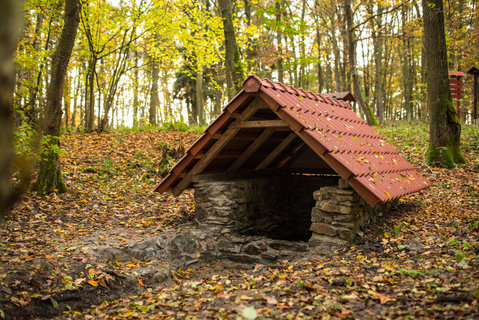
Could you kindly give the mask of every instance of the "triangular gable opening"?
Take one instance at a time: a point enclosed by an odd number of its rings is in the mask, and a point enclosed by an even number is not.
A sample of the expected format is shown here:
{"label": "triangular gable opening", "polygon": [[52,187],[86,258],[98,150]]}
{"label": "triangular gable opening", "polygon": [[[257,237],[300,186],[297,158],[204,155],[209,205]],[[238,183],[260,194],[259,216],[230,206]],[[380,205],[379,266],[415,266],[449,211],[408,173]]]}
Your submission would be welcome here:
{"label": "triangular gable opening", "polygon": [[[250,107],[257,109],[250,116],[231,124],[228,129],[235,128],[236,133],[231,137],[217,153],[209,162],[200,174],[211,174],[215,173],[224,174],[254,174],[259,175],[263,173],[269,174],[273,171],[288,173],[307,173],[311,174],[334,173],[322,158],[315,153],[293,130],[287,126],[286,122],[278,117],[261,98],[257,97],[251,102]],[[238,114],[237,119],[249,113],[248,107],[242,113]],[[200,159],[208,155],[200,153],[195,157]]]}

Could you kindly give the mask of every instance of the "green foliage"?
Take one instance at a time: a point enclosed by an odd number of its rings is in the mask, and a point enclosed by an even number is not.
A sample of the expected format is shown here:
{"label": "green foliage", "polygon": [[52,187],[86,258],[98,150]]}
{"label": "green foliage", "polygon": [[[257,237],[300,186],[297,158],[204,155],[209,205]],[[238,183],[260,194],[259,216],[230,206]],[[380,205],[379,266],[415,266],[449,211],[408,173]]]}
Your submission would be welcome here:
{"label": "green foliage", "polygon": [[190,125],[177,121],[173,121],[175,122],[170,122],[164,123],[161,125],[160,130],[169,131],[192,132],[195,133],[201,133],[205,131],[206,126],[198,125]]}
{"label": "green foliage", "polygon": [[30,158],[34,154],[35,144],[35,139],[36,133],[32,126],[28,124],[25,117],[23,112],[18,110],[17,112],[18,116],[22,118],[20,125],[15,128],[14,135],[14,151],[17,157],[24,158]]}

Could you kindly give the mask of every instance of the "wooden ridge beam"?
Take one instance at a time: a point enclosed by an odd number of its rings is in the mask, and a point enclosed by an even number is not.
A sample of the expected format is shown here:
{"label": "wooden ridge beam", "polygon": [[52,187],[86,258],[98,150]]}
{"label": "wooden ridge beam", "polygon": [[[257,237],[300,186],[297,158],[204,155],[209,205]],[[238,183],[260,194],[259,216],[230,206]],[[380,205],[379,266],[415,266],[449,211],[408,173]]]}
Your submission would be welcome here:
{"label": "wooden ridge beam", "polygon": [[265,168],[292,142],[297,136],[294,132],[292,132],[261,162],[255,169],[256,170],[260,170]]}
{"label": "wooden ridge beam", "polygon": [[273,133],[274,131],[270,128],[266,128],[257,138],[257,139],[252,142],[247,148],[233,163],[227,170],[227,172],[230,172],[238,170],[250,157]]}

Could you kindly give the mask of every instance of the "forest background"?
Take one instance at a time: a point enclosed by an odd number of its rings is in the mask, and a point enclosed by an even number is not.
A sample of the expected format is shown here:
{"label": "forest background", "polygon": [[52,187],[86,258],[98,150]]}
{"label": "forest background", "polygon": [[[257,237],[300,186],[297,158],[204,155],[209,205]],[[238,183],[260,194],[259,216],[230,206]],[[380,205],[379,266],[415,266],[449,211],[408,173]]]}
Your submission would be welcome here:
{"label": "forest background", "polygon": [[[391,120],[420,121],[427,119],[425,75],[425,60],[421,5],[418,1],[376,0],[371,1],[287,0],[196,1],[132,0],[119,1],[97,0],[82,0],[79,28],[64,84],[62,125],[66,130],[101,131],[124,127],[143,127],[160,124],[184,123],[200,125],[208,123],[218,115],[222,107],[235,93],[245,76],[252,73],[317,93],[349,91],[366,104],[356,111],[362,115],[370,109],[379,123]],[[27,0],[24,7],[25,29],[16,53],[17,75],[14,98],[16,121],[17,144],[24,147],[44,114],[52,57],[61,33],[64,2],[59,0]],[[467,72],[471,66],[479,64],[479,14],[476,1],[448,1],[444,1],[444,9],[449,69]],[[471,76],[465,78],[465,94],[462,104],[462,122],[471,123],[472,103]],[[348,29],[345,10],[351,8],[353,26]],[[352,34],[355,59],[350,58],[348,38]],[[353,87],[353,73],[359,75],[359,90]]]}
{"label": "forest background", "polygon": [[[453,170],[429,166],[425,161],[430,112],[426,104],[426,70],[421,1],[364,1],[282,0],[192,1],[135,0],[121,1],[93,0],[25,0],[23,9],[24,25],[21,36],[15,54],[16,68],[14,94],[15,141],[14,182],[20,184],[13,209],[0,202],[0,209],[12,209],[0,232],[0,316],[54,316],[68,310],[67,317],[104,300],[114,301],[83,311],[94,316],[148,317],[152,312],[178,318],[191,313],[201,319],[255,313],[277,319],[305,315],[311,318],[324,312],[338,317],[431,318],[477,317],[479,245],[478,189],[479,129],[471,125],[472,97],[472,76],[464,78],[465,96],[461,102],[462,148],[465,160]],[[96,246],[120,245],[177,230],[194,215],[192,194],[188,191],[179,197],[151,192],[176,158],[167,152],[190,146],[204,126],[216,116],[250,73],[315,92],[352,91],[358,101],[355,110],[371,124],[394,124],[376,129],[433,184],[423,193],[405,196],[393,213],[376,221],[353,245],[327,257],[305,262],[285,262],[258,274],[219,267],[193,268],[172,273],[173,286],[152,288],[136,271],[153,263],[145,260],[113,265],[97,261],[87,252]],[[445,27],[449,70],[467,71],[479,62],[479,14],[476,0],[448,1],[444,1]],[[60,45],[68,21],[75,23],[75,37],[70,35],[72,54],[65,66],[65,86],[59,86],[62,112],[54,114],[63,129],[52,133],[44,128],[49,116],[49,95],[55,88],[58,61]],[[26,190],[34,180],[27,177],[37,164],[63,178],[70,191],[61,195],[56,187],[46,196]],[[63,173],[43,165],[44,154],[40,156],[40,131],[44,130],[43,147],[64,169]],[[1,201],[11,185],[0,183]],[[1,22],[9,19],[8,10],[0,11]],[[11,101],[0,94],[0,107]],[[133,284],[123,285],[127,275]],[[0,59],[0,77],[5,60]],[[17,43],[11,35],[10,47]]]}

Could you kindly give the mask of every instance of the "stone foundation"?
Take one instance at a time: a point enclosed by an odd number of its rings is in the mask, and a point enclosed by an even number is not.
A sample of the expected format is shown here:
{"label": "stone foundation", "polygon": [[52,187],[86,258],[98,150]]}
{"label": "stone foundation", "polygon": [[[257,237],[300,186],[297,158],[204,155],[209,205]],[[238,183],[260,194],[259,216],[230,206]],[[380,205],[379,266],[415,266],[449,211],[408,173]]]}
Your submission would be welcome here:
{"label": "stone foundation", "polygon": [[340,179],[339,186],[329,186],[323,187],[313,193],[313,197],[316,203],[311,213],[311,225],[310,229],[313,233],[309,241],[310,245],[343,245],[353,240],[361,227],[365,226],[372,220],[390,209],[394,202],[380,203],[373,207],[366,203],[353,189],[349,188],[347,181]]}
{"label": "stone foundation", "polygon": [[201,229],[207,230],[213,234],[235,234],[253,236],[262,236],[273,239],[300,241],[308,241],[311,235],[310,229],[311,221],[311,209],[314,205],[314,200],[311,196],[319,187],[337,184],[338,176],[319,176],[285,175],[283,176],[271,176],[228,180],[222,181],[200,180],[194,184],[196,208],[196,214],[201,224]]}
{"label": "stone foundation", "polygon": [[348,184],[346,180],[333,176],[284,175],[237,179],[220,181],[216,180],[196,179],[194,186],[195,191],[196,213],[200,230],[211,236],[217,244],[216,250],[229,260],[247,260],[256,255],[263,260],[268,260],[268,255],[272,252],[269,245],[253,245],[257,241],[263,243],[262,237],[275,240],[304,241],[313,246],[321,245],[326,248],[333,246],[344,245],[354,239],[360,229],[376,217],[381,216],[393,203],[378,204],[374,207],[369,206]]}

